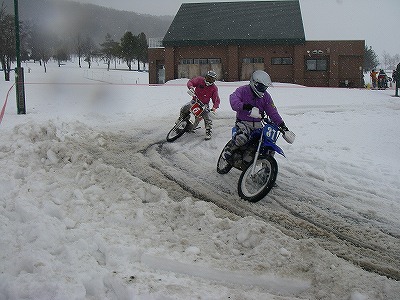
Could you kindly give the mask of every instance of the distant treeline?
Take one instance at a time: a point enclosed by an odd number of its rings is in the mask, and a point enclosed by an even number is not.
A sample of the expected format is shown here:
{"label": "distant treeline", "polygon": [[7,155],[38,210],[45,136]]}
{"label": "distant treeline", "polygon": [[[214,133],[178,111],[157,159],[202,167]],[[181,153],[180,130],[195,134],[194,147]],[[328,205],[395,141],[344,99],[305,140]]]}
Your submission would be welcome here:
{"label": "distant treeline", "polygon": [[[136,60],[145,63],[147,59],[147,37],[163,37],[172,21],[173,16],[166,16],[162,17],[138,14],[133,12],[120,11],[95,5],[66,1],[58,3],[47,0],[19,0],[19,11],[21,46],[21,60],[33,59],[42,62],[46,67],[46,62],[51,58],[61,62],[69,59],[72,54],[79,57],[79,65],[81,65],[81,59],[87,61],[89,68],[92,57],[101,57],[109,66],[112,58],[119,58],[125,60],[130,71],[132,66],[132,61]],[[0,12],[0,52],[1,66],[5,74],[5,79],[9,81],[9,73],[12,63],[16,60],[15,47],[14,0],[5,0],[1,3]]]}

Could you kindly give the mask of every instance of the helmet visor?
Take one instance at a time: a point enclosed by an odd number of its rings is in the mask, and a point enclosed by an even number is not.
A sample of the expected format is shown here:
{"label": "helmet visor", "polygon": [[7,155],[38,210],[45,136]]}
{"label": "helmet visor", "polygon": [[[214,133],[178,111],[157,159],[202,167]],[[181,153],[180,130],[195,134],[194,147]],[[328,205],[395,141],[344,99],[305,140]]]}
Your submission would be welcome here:
{"label": "helmet visor", "polygon": [[258,91],[262,93],[264,93],[267,89],[269,87],[259,82],[255,82],[254,86],[256,89]]}
{"label": "helmet visor", "polygon": [[205,81],[209,84],[213,84],[214,83],[216,79],[212,77],[207,75],[206,77],[205,75]]}

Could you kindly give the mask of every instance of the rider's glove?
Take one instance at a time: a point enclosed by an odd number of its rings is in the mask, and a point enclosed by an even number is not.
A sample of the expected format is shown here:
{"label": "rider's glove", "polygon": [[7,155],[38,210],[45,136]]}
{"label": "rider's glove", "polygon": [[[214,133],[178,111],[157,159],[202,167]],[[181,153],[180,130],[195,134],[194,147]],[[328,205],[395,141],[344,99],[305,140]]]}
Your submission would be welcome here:
{"label": "rider's glove", "polygon": [[193,87],[189,88],[190,89],[186,92],[191,96],[194,97],[195,95],[195,91],[194,87]]}
{"label": "rider's glove", "polygon": [[283,123],[279,124],[279,128],[283,131],[289,131],[289,130],[285,124],[285,122],[281,122]]}
{"label": "rider's glove", "polygon": [[253,106],[250,104],[243,104],[243,110],[249,111],[252,110]]}

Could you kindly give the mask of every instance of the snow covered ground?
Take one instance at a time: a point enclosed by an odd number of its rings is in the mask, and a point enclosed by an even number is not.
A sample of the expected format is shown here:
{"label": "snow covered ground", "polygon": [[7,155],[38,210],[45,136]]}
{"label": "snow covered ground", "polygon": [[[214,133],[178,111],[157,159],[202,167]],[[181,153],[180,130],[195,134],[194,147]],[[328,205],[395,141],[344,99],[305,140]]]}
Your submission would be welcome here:
{"label": "snow covered ground", "polygon": [[[338,299],[365,300],[399,299],[400,291],[400,158],[400,98],[392,97],[394,90],[376,90],[325,88],[313,88],[277,83],[270,91],[287,126],[298,135],[293,145],[278,141],[288,158],[278,157],[279,170],[277,185],[266,198],[255,204],[245,202],[237,196],[238,170],[224,175],[216,173],[216,163],[221,150],[229,138],[235,115],[230,108],[228,98],[235,88],[247,82],[218,83],[222,105],[214,116],[214,135],[210,141],[204,141],[204,128],[185,135],[173,143],[164,142],[166,135],[178,115],[178,110],[188,99],[184,80],[175,80],[161,86],[148,86],[147,72],[107,71],[103,65],[79,69],[76,62],[59,67],[49,63],[47,74],[38,64],[24,63],[27,115],[16,115],[15,89],[10,91],[4,117],[0,127],[0,299]],[[0,80],[0,101],[2,106],[13,83]]]}

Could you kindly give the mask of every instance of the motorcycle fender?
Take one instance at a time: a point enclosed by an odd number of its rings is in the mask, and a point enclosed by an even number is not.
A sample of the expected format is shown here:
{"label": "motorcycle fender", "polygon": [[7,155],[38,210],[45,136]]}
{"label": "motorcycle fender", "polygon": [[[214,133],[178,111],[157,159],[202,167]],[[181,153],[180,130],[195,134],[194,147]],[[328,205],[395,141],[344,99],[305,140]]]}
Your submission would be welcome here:
{"label": "motorcycle fender", "polygon": [[283,151],[280,147],[273,143],[267,142],[265,142],[264,146],[268,147],[269,148],[273,148],[271,149],[278,153],[285,157],[286,157]]}
{"label": "motorcycle fender", "polygon": [[197,117],[196,115],[192,114],[190,114],[189,122],[193,125],[194,123],[195,125],[196,119],[196,118],[200,120],[202,119],[201,116]]}

